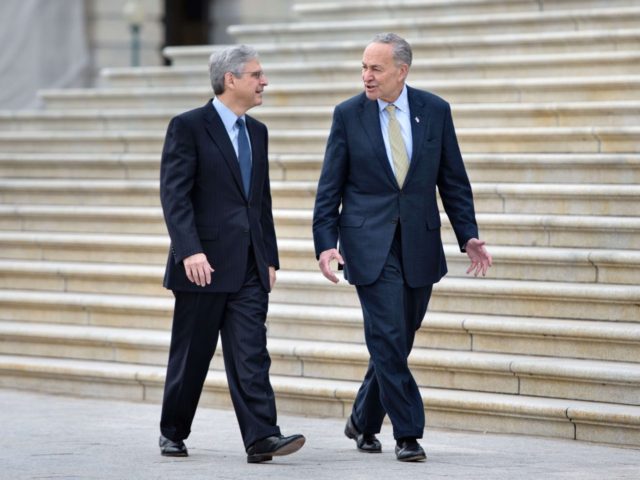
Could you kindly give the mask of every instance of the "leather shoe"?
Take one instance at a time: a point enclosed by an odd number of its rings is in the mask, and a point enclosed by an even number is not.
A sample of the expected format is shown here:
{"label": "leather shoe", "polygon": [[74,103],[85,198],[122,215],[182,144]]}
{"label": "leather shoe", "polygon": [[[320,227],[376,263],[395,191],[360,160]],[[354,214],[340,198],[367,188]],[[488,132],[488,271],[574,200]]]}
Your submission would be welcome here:
{"label": "leather shoe", "polygon": [[271,436],[256,442],[247,448],[247,463],[258,463],[272,460],[272,456],[282,456],[291,454],[299,450],[305,444],[305,436],[298,434],[285,437],[284,435]]}
{"label": "leather shoe", "polygon": [[426,455],[423,449],[415,439],[404,439],[402,440],[398,440],[395,449],[396,456],[399,461],[408,462],[422,461],[426,460]]}
{"label": "leather shoe", "polygon": [[159,440],[159,444],[161,455],[165,456],[178,457],[188,457],[188,451],[186,446],[182,440],[176,442],[160,434]]}
{"label": "leather shoe", "polygon": [[375,434],[364,434],[358,431],[353,422],[351,416],[350,416],[347,421],[344,432],[347,437],[356,441],[357,449],[362,452],[371,453],[381,453],[382,449],[380,441],[376,438]]}

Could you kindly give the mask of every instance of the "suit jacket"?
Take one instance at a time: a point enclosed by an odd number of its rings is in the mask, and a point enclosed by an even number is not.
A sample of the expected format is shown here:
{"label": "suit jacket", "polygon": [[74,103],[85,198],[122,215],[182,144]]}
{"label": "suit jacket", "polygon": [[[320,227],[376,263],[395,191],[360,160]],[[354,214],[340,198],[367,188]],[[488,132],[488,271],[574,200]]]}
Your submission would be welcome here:
{"label": "suit jacket", "polygon": [[[239,290],[245,278],[247,262],[251,244],[255,255],[260,280],[265,290],[269,291],[268,265],[279,267],[277,245],[271,207],[271,198],[268,165],[268,133],[265,125],[247,115],[246,126],[250,137],[252,153],[252,167],[251,186],[248,198],[244,193],[239,165],[232,143],[218,113],[210,101],[205,106],[174,116],[168,127],[161,160],[160,193],[164,216],[171,240],[171,246],[164,279],[164,287],[176,291],[217,292],[234,292]],[[198,287],[187,279],[183,263],[184,258],[203,251],[214,270],[211,285]]]}
{"label": "suit jacket", "polygon": [[447,272],[440,230],[441,223],[436,196],[437,187],[461,249],[469,238],[478,237],[471,187],[464,167],[455,132],[449,104],[435,95],[408,87],[408,97],[412,129],[413,153],[404,186],[399,187],[388,159],[382,136],[377,102],[370,100],[362,93],[338,105],[335,110],[318,187],[313,220],[313,232],[316,255],[339,244],[345,262],[344,273],[350,283],[358,285],[371,284],[378,278],[388,255],[398,223],[401,227],[401,240],[404,277],[409,286],[417,288],[438,282]]}

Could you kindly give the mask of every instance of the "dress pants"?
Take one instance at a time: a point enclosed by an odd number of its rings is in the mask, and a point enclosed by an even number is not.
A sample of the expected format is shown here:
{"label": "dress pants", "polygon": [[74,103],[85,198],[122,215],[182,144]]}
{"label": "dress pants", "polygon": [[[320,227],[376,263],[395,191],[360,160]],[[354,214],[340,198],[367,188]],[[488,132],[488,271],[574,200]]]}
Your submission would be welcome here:
{"label": "dress pants", "polygon": [[400,226],[398,226],[389,254],[380,276],[373,284],[356,287],[363,311],[365,338],[370,357],[368,369],[352,408],[352,421],[360,432],[370,434],[379,433],[386,413],[389,415],[393,428],[394,438],[422,438],[425,423],[423,402],[417,385],[409,369],[408,358],[412,348],[416,332],[426,312],[433,285],[419,288],[410,288],[404,281],[402,266]]}
{"label": "dress pants", "polygon": [[260,440],[273,435],[279,435],[274,394],[269,378],[269,369],[271,362],[266,346],[266,317],[268,306],[268,294],[260,283],[252,249],[250,249],[245,282],[239,291],[233,293],[175,292],[175,306],[171,342],[160,425],[162,434],[171,440],[178,441],[188,437],[206,376],[216,348],[219,332],[222,340],[224,363],[231,396],[245,448]]}

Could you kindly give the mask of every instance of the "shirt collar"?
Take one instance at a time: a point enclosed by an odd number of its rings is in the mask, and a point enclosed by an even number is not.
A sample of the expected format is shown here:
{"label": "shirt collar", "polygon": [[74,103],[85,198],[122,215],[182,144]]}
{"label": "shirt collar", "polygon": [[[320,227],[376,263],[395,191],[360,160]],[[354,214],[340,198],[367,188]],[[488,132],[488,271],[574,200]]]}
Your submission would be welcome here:
{"label": "shirt collar", "polygon": [[[406,84],[405,84],[399,96],[393,103],[398,111],[409,113],[409,108],[407,88]],[[385,101],[380,99],[377,99],[378,104],[379,112],[382,112],[390,102]]]}
{"label": "shirt collar", "polygon": [[217,97],[215,97],[212,102],[212,104],[217,111],[227,131],[231,132],[235,127],[236,121],[240,118],[246,117],[243,115],[239,117],[231,110]]}

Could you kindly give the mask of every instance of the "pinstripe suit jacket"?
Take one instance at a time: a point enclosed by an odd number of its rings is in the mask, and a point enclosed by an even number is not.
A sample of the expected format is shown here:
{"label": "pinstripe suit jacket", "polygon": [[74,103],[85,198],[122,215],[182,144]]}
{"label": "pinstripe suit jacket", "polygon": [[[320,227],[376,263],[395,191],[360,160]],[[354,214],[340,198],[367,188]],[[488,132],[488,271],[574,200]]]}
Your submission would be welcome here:
{"label": "pinstripe suit jacket", "polygon": [[345,263],[345,276],[351,284],[368,285],[377,280],[388,255],[398,224],[400,224],[404,278],[409,286],[417,288],[438,282],[448,272],[441,237],[441,223],[436,194],[437,188],[461,249],[469,239],[478,236],[472,193],[456,137],[449,104],[434,94],[408,87],[413,144],[413,153],[409,170],[403,186],[398,185],[388,160],[382,136],[377,102],[370,100],[362,93],[336,106],[317,192],[313,222],[313,231],[316,255],[339,244]]}
{"label": "pinstripe suit jacket", "polygon": [[[220,292],[234,292],[239,290],[245,278],[249,247],[253,246],[260,279],[265,290],[269,291],[268,265],[279,267],[277,245],[271,207],[271,198],[268,165],[268,133],[265,125],[247,115],[246,122],[252,149],[252,169],[251,186],[248,198],[244,192],[238,161],[231,141],[221,119],[210,101],[206,105],[174,117],[169,124],[161,159],[160,193],[164,216],[171,242],[163,286],[174,291]],[[204,252],[214,270],[211,285],[200,287],[187,280],[183,262],[184,258],[200,252]]]}

